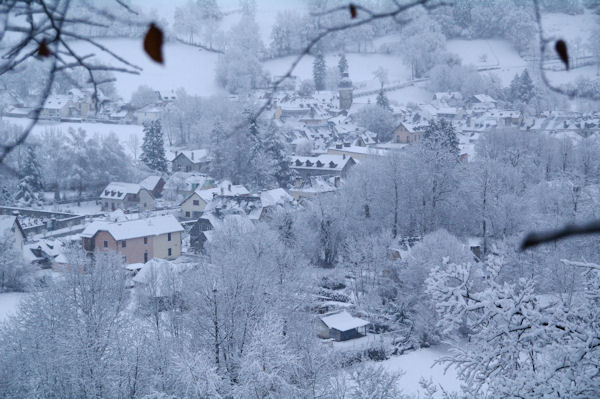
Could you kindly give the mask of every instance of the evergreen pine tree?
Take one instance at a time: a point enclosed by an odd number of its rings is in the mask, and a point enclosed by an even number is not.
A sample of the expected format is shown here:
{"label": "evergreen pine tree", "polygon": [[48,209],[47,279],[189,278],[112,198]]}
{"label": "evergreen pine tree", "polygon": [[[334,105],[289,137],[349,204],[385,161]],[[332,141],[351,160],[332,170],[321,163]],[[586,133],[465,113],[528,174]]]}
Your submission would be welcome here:
{"label": "evergreen pine tree", "polygon": [[13,202],[13,197],[8,188],[8,185],[2,184],[0,184],[0,205],[7,205]]}
{"label": "evergreen pine tree", "polygon": [[226,169],[225,161],[226,157],[224,153],[224,144],[226,140],[224,126],[221,120],[217,118],[211,132],[210,139],[210,146],[212,158],[210,165],[210,173],[212,177],[219,179],[223,179],[223,174]]}
{"label": "evergreen pine tree", "polygon": [[338,63],[338,67],[340,75],[341,76],[342,76],[344,72],[348,72],[348,67],[349,69],[348,63],[346,57],[344,53],[342,53],[339,59]]}
{"label": "evergreen pine tree", "polygon": [[431,121],[422,134],[421,143],[428,149],[439,153],[442,152],[446,152],[452,155],[455,159],[458,158],[459,152],[459,142],[453,126],[451,122],[444,119],[440,119]]}
{"label": "evergreen pine tree", "polygon": [[288,162],[289,155],[286,151],[285,146],[281,139],[277,126],[273,124],[271,124],[268,129],[266,138],[265,149],[273,161],[273,174],[279,186],[285,188],[291,183],[293,172],[289,166],[289,160]]}
{"label": "evergreen pine tree", "polygon": [[31,188],[37,192],[41,191],[43,188],[41,173],[41,168],[37,159],[35,151],[33,146],[27,146],[23,167],[22,174],[23,177],[30,177],[29,182]]}
{"label": "evergreen pine tree", "polygon": [[315,85],[316,91],[325,90],[326,69],[326,65],[324,57],[320,52],[315,58],[313,65],[313,78]]}
{"label": "evergreen pine tree", "polygon": [[509,94],[510,100],[514,102],[518,100],[519,94],[520,88],[519,90],[521,80],[520,76],[517,72],[511,81],[509,88]]}
{"label": "evergreen pine tree", "polygon": [[26,205],[31,205],[35,203],[39,200],[39,193],[35,190],[34,185],[35,183],[33,177],[29,175],[30,176],[24,176],[19,182],[17,186],[17,191],[14,196],[14,199],[20,203]]}
{"label": "evergreen pine tree", "polygon": [[147,165],[150,169],[162,172],[167,172],[167,164],[165,156],[164,141],[160,122],[159,120],[144,122],[144,137],[142,147],[142,152],[140,159],[143,163]]}
{"label": "evergreen pine tree", "polygon": [[385,92],[382,88],[379,92],[376,99],[376,104],[384,109],[389,110],[391,110],[389,100],[385,94]]}
{"label": "evergreen pine tree", "polygon": [[521,75],[520,80],[520,87],[519,98],[522,102],[527,103],[533,98],[535,94],[534,91],[534,87],[533,82],[526,68]]}
{"label": "evergreen pine tree", "polygon": [[510,95],[512,101],[518,101],[524,103],[528,103],[535,95],[535,88],[532,80],[526,68],[520,75],[516,74],[512,80],[509,87]]}

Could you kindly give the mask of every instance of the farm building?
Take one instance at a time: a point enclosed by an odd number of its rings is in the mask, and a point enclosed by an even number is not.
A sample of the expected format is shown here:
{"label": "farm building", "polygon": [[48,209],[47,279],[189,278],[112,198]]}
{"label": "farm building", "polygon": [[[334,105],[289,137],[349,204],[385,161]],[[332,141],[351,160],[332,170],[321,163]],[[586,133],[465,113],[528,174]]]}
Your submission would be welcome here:
{"label": "farm building", "polygon": [[370,324],[368,321],[354,317],[346,311],[343,311],[338,313],[321,316],[319,319],[319,337],[326,339],[327,338],[331,338],[337,341],[343,341],[361,337],[366,335],[366,327]]}

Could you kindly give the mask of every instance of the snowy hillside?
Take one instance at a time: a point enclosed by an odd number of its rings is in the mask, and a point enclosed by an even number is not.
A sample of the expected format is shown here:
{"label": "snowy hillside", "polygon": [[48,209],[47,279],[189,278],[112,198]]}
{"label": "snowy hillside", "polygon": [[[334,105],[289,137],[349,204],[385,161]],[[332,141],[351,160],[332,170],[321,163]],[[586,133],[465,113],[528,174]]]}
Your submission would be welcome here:
{"label": "snowy hillside", "polygon": [[[105,39],[98,41],[129,62],[143,68],[139,75],[134,75],[122,73],[115,73],[117,80],[116,84],[118,92],[125,101],[129,100],[132,92],[136,90],[140,85],[147,85],[159,90],[167,90],[181,88],[185,88],[188,93],[206,96],[220,92],[214,77],[218,54],[203,51],[180,43],[167,43],[164,47],[165,65],[160,65],[152,61],[143,51],[141,40],[131,39]],[[84,52],[95,53],[100,60],[115,65],[119,65],[117,61],[109,55],[101,52],[89,44],[78,42],[72,46]]]}

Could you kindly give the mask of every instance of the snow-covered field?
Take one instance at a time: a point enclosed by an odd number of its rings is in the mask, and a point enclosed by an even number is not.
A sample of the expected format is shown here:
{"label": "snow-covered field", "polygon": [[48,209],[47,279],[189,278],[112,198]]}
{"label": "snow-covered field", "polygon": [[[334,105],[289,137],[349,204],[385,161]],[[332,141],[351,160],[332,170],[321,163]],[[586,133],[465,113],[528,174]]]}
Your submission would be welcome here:
{"label": "snow-covered field", "polygon": [[[133,155],[133,150],[130,141],[132,136],[137,136],[138,154],[143,140],[143,127],[140,125],[123,125],[117,124],[62,122],[39,121],[34,128],[30,137],[40,137],[43,133],[49,129],[57,129],[66,134],[71,127],[76,130],[81,128],[87,132],[88,137],[92,137],[96,135],[104,137],[111,133],[115,133],[120,143],[128,154]],[[30,123],[30,119],[20,118],[4,117],[3,120],[19,126],[26,126]]]}
{"label": "snow-covered field", "polygon": [[579,39],[585,43],[589,38],[593,28],[597,26],[598,20],[598,16],[587,10],[585,13],[577,15],[570,15],[559,13],[547,13],[542,16],[542,22],[544,31],[547,37],[552,37],[561,38],[569,43],[573,43]]}
{"label": "snow-covered field", "polygon": [[[358,89],[374,89],[380,86],[372,73],[381,67],[387,70],[390,84],[397,82],[404,82],[410,79],[410,70],[403,62],[402,58],[398,55],[376,54],[356,54],[350,53],[346,55],[349,67],[349,75]],[[264,66],[273,76],[285,74],[296,57],[289,56],[265,62]],[[298,79],[312,79],[312,69],[314,58],[313,56],[305,56],[299,63],[292,74],[298,77]],[[325,57],[326,63],[328,67],[337,67],[338,60],[338,56],[333,53]],[[366,85],[361,85],[356,83],[366,83]]]}
{"label": "snow-covered field", "polygon": [[[142,47],[142,41],[138,39],[103,39],[97,41],[129,62],[143,68],[139,75],[134,75],[123,73],[115,73],[117,80],[116,85],[119,95],[127,102],[130,98],[132,93],[141,85],[146,85],[159,90],[167,90],[183,88],[189,93],[198,95],[207,96],[220,92],[215,80],[215,71],[218,54],[201,50],[179,43],[169,42],[164,45],[164,54],[165,64],[161,65],[154,62],[146,55]],[[87,43],[77,42],[72,46],[83,53],[94,53],[99,60],[114,66],[119,66],[118,62],[109,55],[100,51]]]}
{"label": "snow-covered field", "polygon": [[12,292],[8,293],[0,293],[0,324],[4,321],[10,316],[16,313],[18,309],[19,303],[29,294],[23,293]]}
{"label": "snow-covered field", "polygon": [[423,391],[419,383],[422,377],[427,380],[431,379],[438,389],[441,385],[446,392],[456,392],[460,391],[460,382],[457,377],[456,371],[452,368],[445,372],[445,367],[441,365],[434,365],[435,361],[448,354],[448,349],[443,346],[421,349],[399,356],[394,356],[389,359],[379,363],[374,364],[380,364],[389,371],[397,371],[401,370],[405,373],[400,379],[399,384],[404,394],[408,394],[412,397],[423,397]]}
{"label": "snow-covered field", "polygon": [[498,68],[491,71],[497,74],[505,85],[508,85],[516,73],[521,73],[528,64],[509,43],[503,40],[482,40],[449,40],[447,43],[447,50],[457,55],[461,58],[463,65],[471,65],[477,68]]}

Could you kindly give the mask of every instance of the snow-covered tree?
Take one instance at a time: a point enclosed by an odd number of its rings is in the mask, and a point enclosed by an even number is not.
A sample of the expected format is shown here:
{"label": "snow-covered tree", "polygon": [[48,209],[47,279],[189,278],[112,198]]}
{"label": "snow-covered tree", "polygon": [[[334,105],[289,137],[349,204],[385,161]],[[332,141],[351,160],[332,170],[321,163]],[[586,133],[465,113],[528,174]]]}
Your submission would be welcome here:
{"label": "snow-covered tree", "polygon": [[159,100],[159,96],[157,91],[146,85],[140,85],[131,95],[130,106],[135,109],[139,109],[143,107],[148,105],[157,103]]}
{"label": "snow-covered tree", "polygon": [[21,173],[23,177],[30,177],[29,182],[31,188],[37,192],[41,191],[44,186],[42,179],[41,167],[38,161],[36,151],[33,145],[27,146],[22,168]]}
{"label": "snow-covered tree", "polygon": [[379,92],[376,99],[376,105],[380,107],[387,110],[391,110],[389,99],[387,97],[384,90],[383,91],[383,87]]}
{"label": "snow-covered tree", "polygon": [[269,81],[268,75],[263,69],[261,60],[265,55],[266,51],[259,33],[259,28],[253,15],[248,15],[244,14],[238,24],[234,25],[226,35],[226,43],[224,52],[218,59],[216,74],[217,81],[221,86],[226,88],[229,92],[236,93],[242,93],[252,89],[265,86]]}
{"label": "snow-covered tree", "polygon": [[597,264],[563,261],[569,266],[579,268],[584,278],[582,286],[565,299],[560,296],[546,299],[536,293],[535,280],[528,278],[520,278],[514,283],[502,283],[499,277],[506,261],[500,256],[492,256],[483,264],[464,263],[460,264],[447,263],[433,269],[427,282],[428,291],[435,303],[440,319],[440,325],[450,337],[458,330],[469,337],[468,342],[457,338],[452,353],[441,361],[455,366],[461,379],[475,396],[484,391],[494,396],[543,398],[550,397],[582,397],[597,396],[600,392],[600,386],[593,376],[600,370],[599,345],[592,343],[598,341],[598,299],[600,295],[600,268]]}
{"label": "snow-covered tree", "polygon": [[314,80],[316,90],[320,91],[325,89],[325,82],[327,66],[326,65],[325,59],[322,53],[320,53],[315,56],[313,63],[313,82]]}
{"label": "snow-covered tree", "polygon": [[25,279],[26,274],[30,271],[25,262],[21,253],[16,245],[14,235],[8,230],[6,231],[0,231],[0,292],[19,290],[23,290],[26,284]]}
{"label": "snow-covered tree", "polygon": [[163,135],[160,120],[144,122],[144,135],[142,147],[142,152],[139,159],[151,169],[162,172],[167,172],[167,164],[165,154]]}
{"label": "snow-covered tree", "polygon": [[438,120],[432,120],[422,133],[421,140],[421,144],[427,149],[435,152],[439,154],[444,153],[450,154],[451,156],[458,157],[459,153],[459,142],[454,128],[451,122],[443,118]]}
{"label": "snow-covered tree", "polygon": [[342,53],[339,58],[338,63],[338,69],[341,77],[341,74],[342,76],[344,72],[349,72],[349,67],[348,62],[344,53]]}

